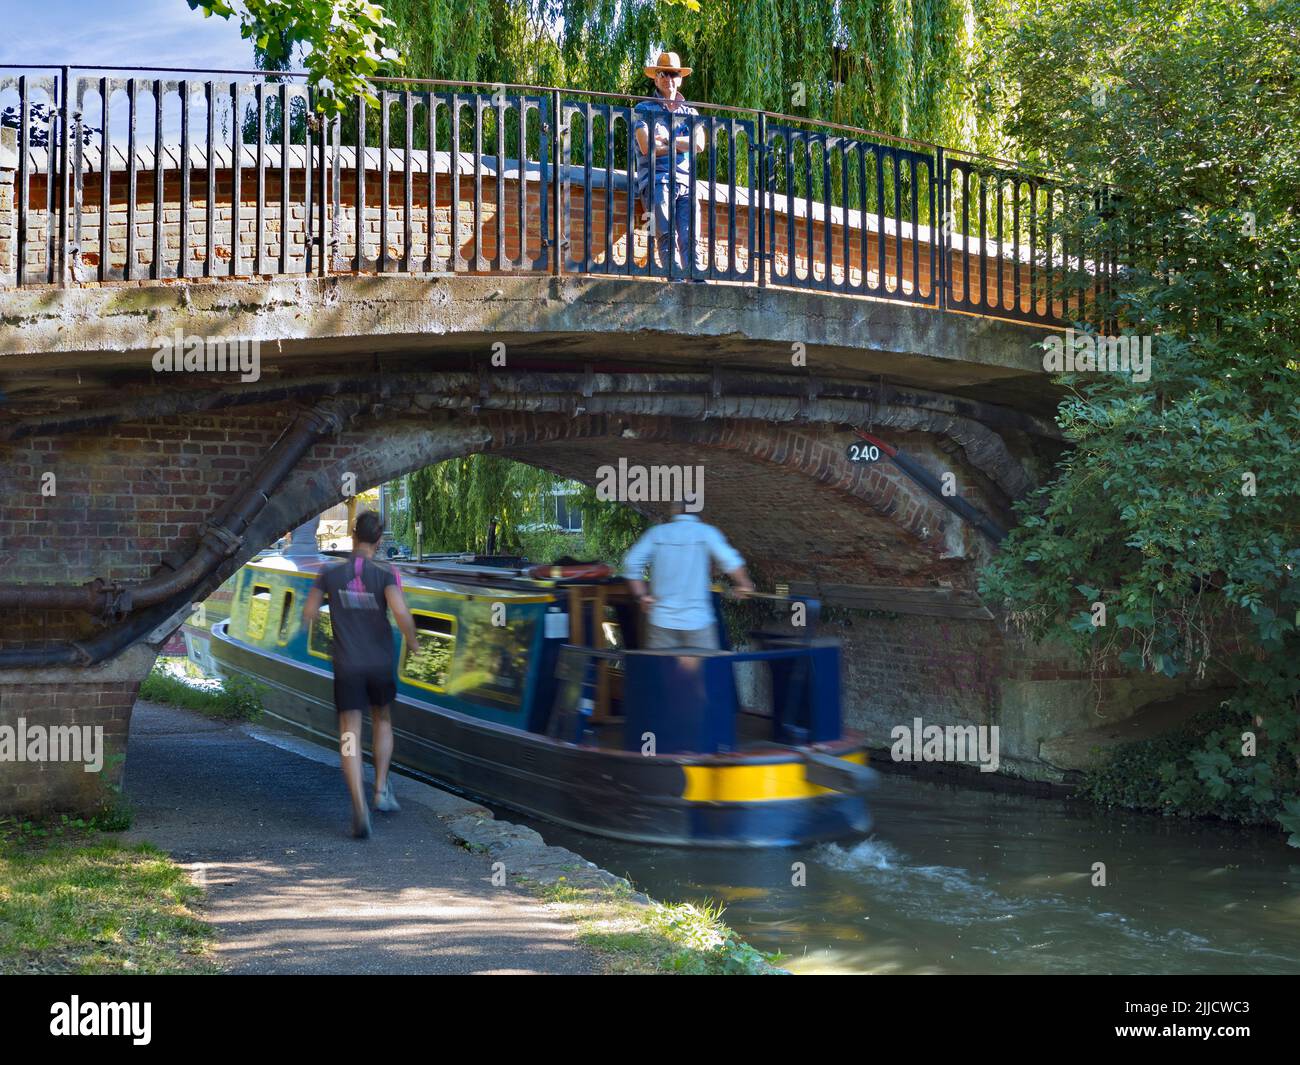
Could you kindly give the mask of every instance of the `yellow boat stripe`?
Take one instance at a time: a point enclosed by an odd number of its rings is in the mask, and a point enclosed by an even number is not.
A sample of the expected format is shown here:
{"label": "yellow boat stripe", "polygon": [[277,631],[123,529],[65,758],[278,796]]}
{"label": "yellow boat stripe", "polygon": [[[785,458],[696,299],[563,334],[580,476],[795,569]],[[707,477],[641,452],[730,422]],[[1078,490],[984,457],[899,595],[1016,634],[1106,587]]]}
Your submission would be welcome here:
{"label": "yellow boat stripe", "polygon": [[[682,797],[691,802],[758,802],[809,798],[831,793],[835,790],[807,782],[804,762],[799,760],[780,762],[730,766],[708,765],[683,765],[686,782]],[[858,751],[843,757],[846,762],[866,764],[866,752]]]}

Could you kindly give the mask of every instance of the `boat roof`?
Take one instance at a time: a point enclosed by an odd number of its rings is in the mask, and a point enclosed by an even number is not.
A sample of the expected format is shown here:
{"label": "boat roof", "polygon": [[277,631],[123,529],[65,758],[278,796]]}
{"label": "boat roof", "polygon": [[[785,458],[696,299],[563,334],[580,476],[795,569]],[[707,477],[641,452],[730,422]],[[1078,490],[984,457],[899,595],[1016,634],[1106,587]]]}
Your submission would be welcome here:
{"label": "boat roof", "polygon": [[[532,596],[564,586],[621,582],[622,578],[615,576],[594,580],[531,578],[526,572],[535,564],[526,562],[521,565],[501,565],[502,558],[464,555],[441,557],[419,561],[408,559],[378,559],[374,560],[399,571],[404,585],[462,595],[482,594],[485,589],[491,589],[494,596]],[[350,553],[341,551],[311,555],[286,555],[273,553],[257,556],[247,564],[252,567],[313,577],[352,557]]]}

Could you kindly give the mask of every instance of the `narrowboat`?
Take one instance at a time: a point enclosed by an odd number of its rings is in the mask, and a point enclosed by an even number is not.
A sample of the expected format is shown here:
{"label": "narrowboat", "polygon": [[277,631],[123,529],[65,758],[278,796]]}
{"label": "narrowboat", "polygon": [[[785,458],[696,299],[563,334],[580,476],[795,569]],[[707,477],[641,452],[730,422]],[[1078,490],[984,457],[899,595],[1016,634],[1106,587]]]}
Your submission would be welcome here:
{"label": "narrowboat", "polygon": [[[784,846],[842,838],[868,829],[865,793],[872,777],[861,736],[841,728],[839,645],[815,634],[817,603],[804,602],[805,626],[750,633],[753,650],[669,651],[642,649],[643,616],[626,583],[603,566],[530,567],[524,559],[489,556],[444,556],[415,562],[393,562],[420,638],[413,648],[393,626],[398,692],[393,708],[394,768],[464,794],[574,828],[627,841],[706,847]],[[332,635],[327,604],[314,624],[304,624],[303,607],[316,575],[348,554],[260,555],[229,579],[229,617],[191,617],[186,634],[219,676],[247,678],[260,684],[265,712],[292,731],[323,744],[337,746],[337,722],[332,700]],[[739,705],[735,667],[748,662],[770,675],[762,712]]]}

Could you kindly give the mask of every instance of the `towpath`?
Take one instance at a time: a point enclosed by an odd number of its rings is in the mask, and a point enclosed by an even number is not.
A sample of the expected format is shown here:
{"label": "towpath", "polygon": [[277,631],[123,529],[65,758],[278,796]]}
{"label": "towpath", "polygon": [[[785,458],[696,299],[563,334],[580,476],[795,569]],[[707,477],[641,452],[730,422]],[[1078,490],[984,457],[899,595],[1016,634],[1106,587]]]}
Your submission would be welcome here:
{"label": "towpath", "polygon": [[128,838],[155,844],[186,866],[208,891],[202,915],[219,929],[215,960],[234,973],[339,974],[599,973],[598,957],[578,944],[574,927],[554,917],[545,904],[515,886],[493,886],[489,859],[456,846],[442,819],[478,810],[474,804],[407,778],[395,777],[395,793],[403,809],[395,815],[372,814],[373,834],[366,842],[350,838],[346,795],[335,754],[273,735],[259,728],[218,722],[196,713],[140,701],[133,711],[124,787],[136,814]]}

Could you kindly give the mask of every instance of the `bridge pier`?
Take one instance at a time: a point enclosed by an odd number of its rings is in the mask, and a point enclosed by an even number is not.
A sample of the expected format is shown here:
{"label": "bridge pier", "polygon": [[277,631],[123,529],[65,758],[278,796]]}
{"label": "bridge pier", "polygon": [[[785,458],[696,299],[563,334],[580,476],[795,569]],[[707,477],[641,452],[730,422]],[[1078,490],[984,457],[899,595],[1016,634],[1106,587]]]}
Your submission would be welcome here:
{"label": "bridge pier", "polygon": [[[0,815],[34,816],[62,812],[90,813],[111,802],[124,773],[129,723],[140,685],[157,658],[154,648],[139,643],[108,662],[93,666],[0,670],[0,747],[6,758],[0,765]],[[51,758],[56,741],[61,753],[80,757]]]}

